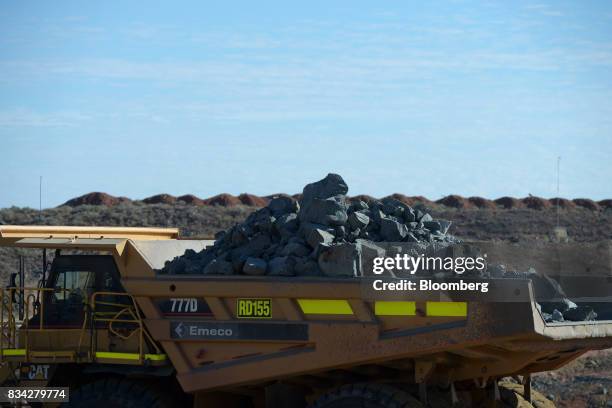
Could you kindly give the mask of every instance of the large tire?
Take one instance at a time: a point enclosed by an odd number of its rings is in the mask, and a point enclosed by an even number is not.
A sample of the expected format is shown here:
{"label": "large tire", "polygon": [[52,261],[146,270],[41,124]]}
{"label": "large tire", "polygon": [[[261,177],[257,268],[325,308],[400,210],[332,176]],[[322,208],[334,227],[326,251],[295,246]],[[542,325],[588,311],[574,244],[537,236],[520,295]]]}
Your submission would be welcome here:
{"label": "large tire", "polygon": [[61,405],[62,407],[71,408],[83,407],[92,408],[169,408],[173,406],[168,400],[168,396],[158,393],[151,387],[142,382],[120,379],[111,378],[93,382],[82,386],[71,393],[69,397],[70,401]]}
{"label": "large tire", "polygon": [[343,386],[318,398],[309,408],[423,408],[423,405],[416,399],[409,394],[394,387],[383,384],[352,384]]}
{"label": "large tire", "polygon": [[532,389],[531,393],[532,401],[530,404],[524,397],[524,389],[523,385],[507,381],[499,382],[500,395],[505,407],[512,408],[555,408],[555,404],[540,393]]}

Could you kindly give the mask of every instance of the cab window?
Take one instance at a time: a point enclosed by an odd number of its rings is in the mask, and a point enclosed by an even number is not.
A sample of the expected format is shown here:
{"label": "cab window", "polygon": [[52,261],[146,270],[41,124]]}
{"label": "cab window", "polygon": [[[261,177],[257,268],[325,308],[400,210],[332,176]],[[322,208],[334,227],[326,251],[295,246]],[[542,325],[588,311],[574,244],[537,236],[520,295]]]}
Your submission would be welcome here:
{"label": "cab window", "polygon": [[90,271],[62,271],[57,275],[57,279],[55,285],[56,290],[54,294],[55,299],[59,301],[70,299],[74,299],[78,297],[85,299],[93,292],[95,285],[94,273]]}

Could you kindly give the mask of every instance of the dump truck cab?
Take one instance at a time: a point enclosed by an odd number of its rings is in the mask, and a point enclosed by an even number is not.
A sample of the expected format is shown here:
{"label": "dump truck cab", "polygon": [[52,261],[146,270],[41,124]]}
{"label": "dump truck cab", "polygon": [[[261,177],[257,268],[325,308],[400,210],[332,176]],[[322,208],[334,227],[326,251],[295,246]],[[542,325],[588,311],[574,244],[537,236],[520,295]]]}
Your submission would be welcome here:
{"label": "dump truck cab", "polygon": [[150,240],[163,240],[177,237],[179,231],[172,229],[102,228],[8,227],[2,226],[0,244],[7,247],[39,249],[41,266],[38,279],[25,271],[25,262],[21,257],[18,271],[12,274],[8,285],[2,289],[0,353],[3,362],[2,371],[4,384],[40,386],[62,383],[66,386],[76,387],[91,374],[104,372],[119,375],[138,372],[143,376],[171,375],[172,368],[157,342],[151,338],[144,326],[142,313],[135,300],[123,287],[118,263],[129,239]]}
{"label": "dump truck cab", "polygon": [[495,290],[512,297],[512,304],[492,301],[484,302],[462,294],[433,300],[405,292],[383,295],[371,290],[371,278],[173,275],[159,273],[165,263],[189,249],[197,252],[214,242],[210,240],[182,240],[175,229],[0,226],[0,246],[41,250],[42,270],[39,281],[28,279],[23,264],[2,291],[0,351],[2,384],[14,386],[70,386],[71,406],[114,406],[141,406],[253,407],[258,408],[306,407],[327,408],[360,406],[385,407],[422,407],[435,400],[450,405],[461,400],[472,406],[501,399],[499,380],[510,375],[521,379],[521,383],[503,388],[525,405],[535,394],[530,387],[530,373],[558,368],[588,351],[612,347],[612,321],[546,322],[536,301],[534,288],[530,279],[488,279],[495,300]]}
{"label": "dump truck cab", "polygon": [[[51,265],[48,278],[40,284],[46,289],[52,289],[43,292],[45,306],[42,318],[45,328],[60,327],[82,328],[86,317],[86,303],[96,293],[102,292],[119,293],[125,293],[120,281],[119,273],[112,255],[64,255],[58,250]],[[35,314],[29,321],[30,326],[34,325],[41,320],[41,310],[37,309]],[[119,299],[115,299],[120,303],[122,303]],[[38,305],[43,303],[39,300]]]}

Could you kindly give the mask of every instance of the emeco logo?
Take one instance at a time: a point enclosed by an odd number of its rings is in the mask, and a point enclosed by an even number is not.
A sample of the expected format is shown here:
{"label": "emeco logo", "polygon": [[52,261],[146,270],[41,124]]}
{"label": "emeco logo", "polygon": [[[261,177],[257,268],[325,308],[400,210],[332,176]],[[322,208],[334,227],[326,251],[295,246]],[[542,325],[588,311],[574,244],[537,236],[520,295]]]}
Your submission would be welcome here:
{"label": "emeco logo", "polygon": [[233,330],[229,328],[206,328],[194,326],[190,326],[189,331],[189,335],[194,336],[208,336],[227,337],[231,337],[233,334]]}

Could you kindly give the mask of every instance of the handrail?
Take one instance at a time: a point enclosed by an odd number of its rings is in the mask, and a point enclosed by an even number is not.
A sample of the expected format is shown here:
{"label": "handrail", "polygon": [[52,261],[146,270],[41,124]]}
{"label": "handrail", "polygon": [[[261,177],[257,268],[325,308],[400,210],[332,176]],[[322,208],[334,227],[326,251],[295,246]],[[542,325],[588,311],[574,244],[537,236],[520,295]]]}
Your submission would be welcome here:
{"label": "handrail", "polygon": [[[118,292],[102,291],[104,292],[96,292],[91,295],[92,317],[92,327],[95,321],[105,322],[109,323],[108,327],[110,332],[124,340],[131,338],[138,331],[138,349],[139,363],[143,363],[145,358],[144,341],[145,335],[155,349],[158,354],[160,350],[145,330],[140,312],[134,297],[130,293]],[[130,333],[129,335],[125,336],[116,331],[113,326],[114,323],[118,323],[137,324],[138,328]],[[98,313],[107,315],[112,312],[97,312],[96,310],[98,305],[120,308],[113,316],[109,318],[96,316]],[[96,299],[104,296],[113,296],[126,297],[131,301],[131,305],[101,300]],[[121,318],[127,311],[133,318]],[[96,350],[92,347],[92,351],[95,356]]]}
{"label": "handrail", "polygon": [[[34,316],[39,316],[39,320],[38,327],[41,331],[44,327],[44,306],[46,297],[43,292],[56,292],[60,291],[69,292],[71,290],[62,288],[20,287],[8,287],[4,288],[0,288],[0,295],[1,299],[0,306],[0,362],[4,358],[3,350],[7,348],[18,348],[17,326],[20,322],[24,331],[24,342],[27,344],[25,349],[27,354],[29,319]],[[13,297],[16,292],[21,292],[20,296],[24,297],[24,317],[21,321],[17,320],[15,315],[18,311],[13,306]]]}
{"label": "handrail", "polygon": [[[90,330],[89,354],[86,358],[94,360],[97,352],[106,350],[97,350],[96,322],[104,322],[109,332],[125,341],[138,334],[138,361],[142,364],[146,358],[145,342],[153,347],[156,353],[161,353],[160,349],[145,328],[141,314],[134,297],[130,294],[123,292],[100,291],[83,298],[84,313],[77,345],[74,351],[75,358],[81,358],[87,330]],[[48,293],[67,292],[75,292],[71,289],[57,288],[8,287],[0,289],[0,361],[5,361],[5,350],[19,348],[23,349],[22,357],[29,362],[32,352],[30,342],[30,331],[37,331],[59,332],[66,328],[46,328],[45,313],[45,303],[49,301]],[[20,321],[16,318],[17,308],[13,306],[13,297],[16,291],[22,291],[19,295],[24,297],[24,319]],[[135,325],[136,329],[127,334],[120,333],[115,325],[119,324]],[[104,296],[111,296],[127,298],[129,302],[121,303],[104,300]],[[33,327],[31,323],[32,318],[39,318]],[[108,310],[98,310],[104,307]]]}

